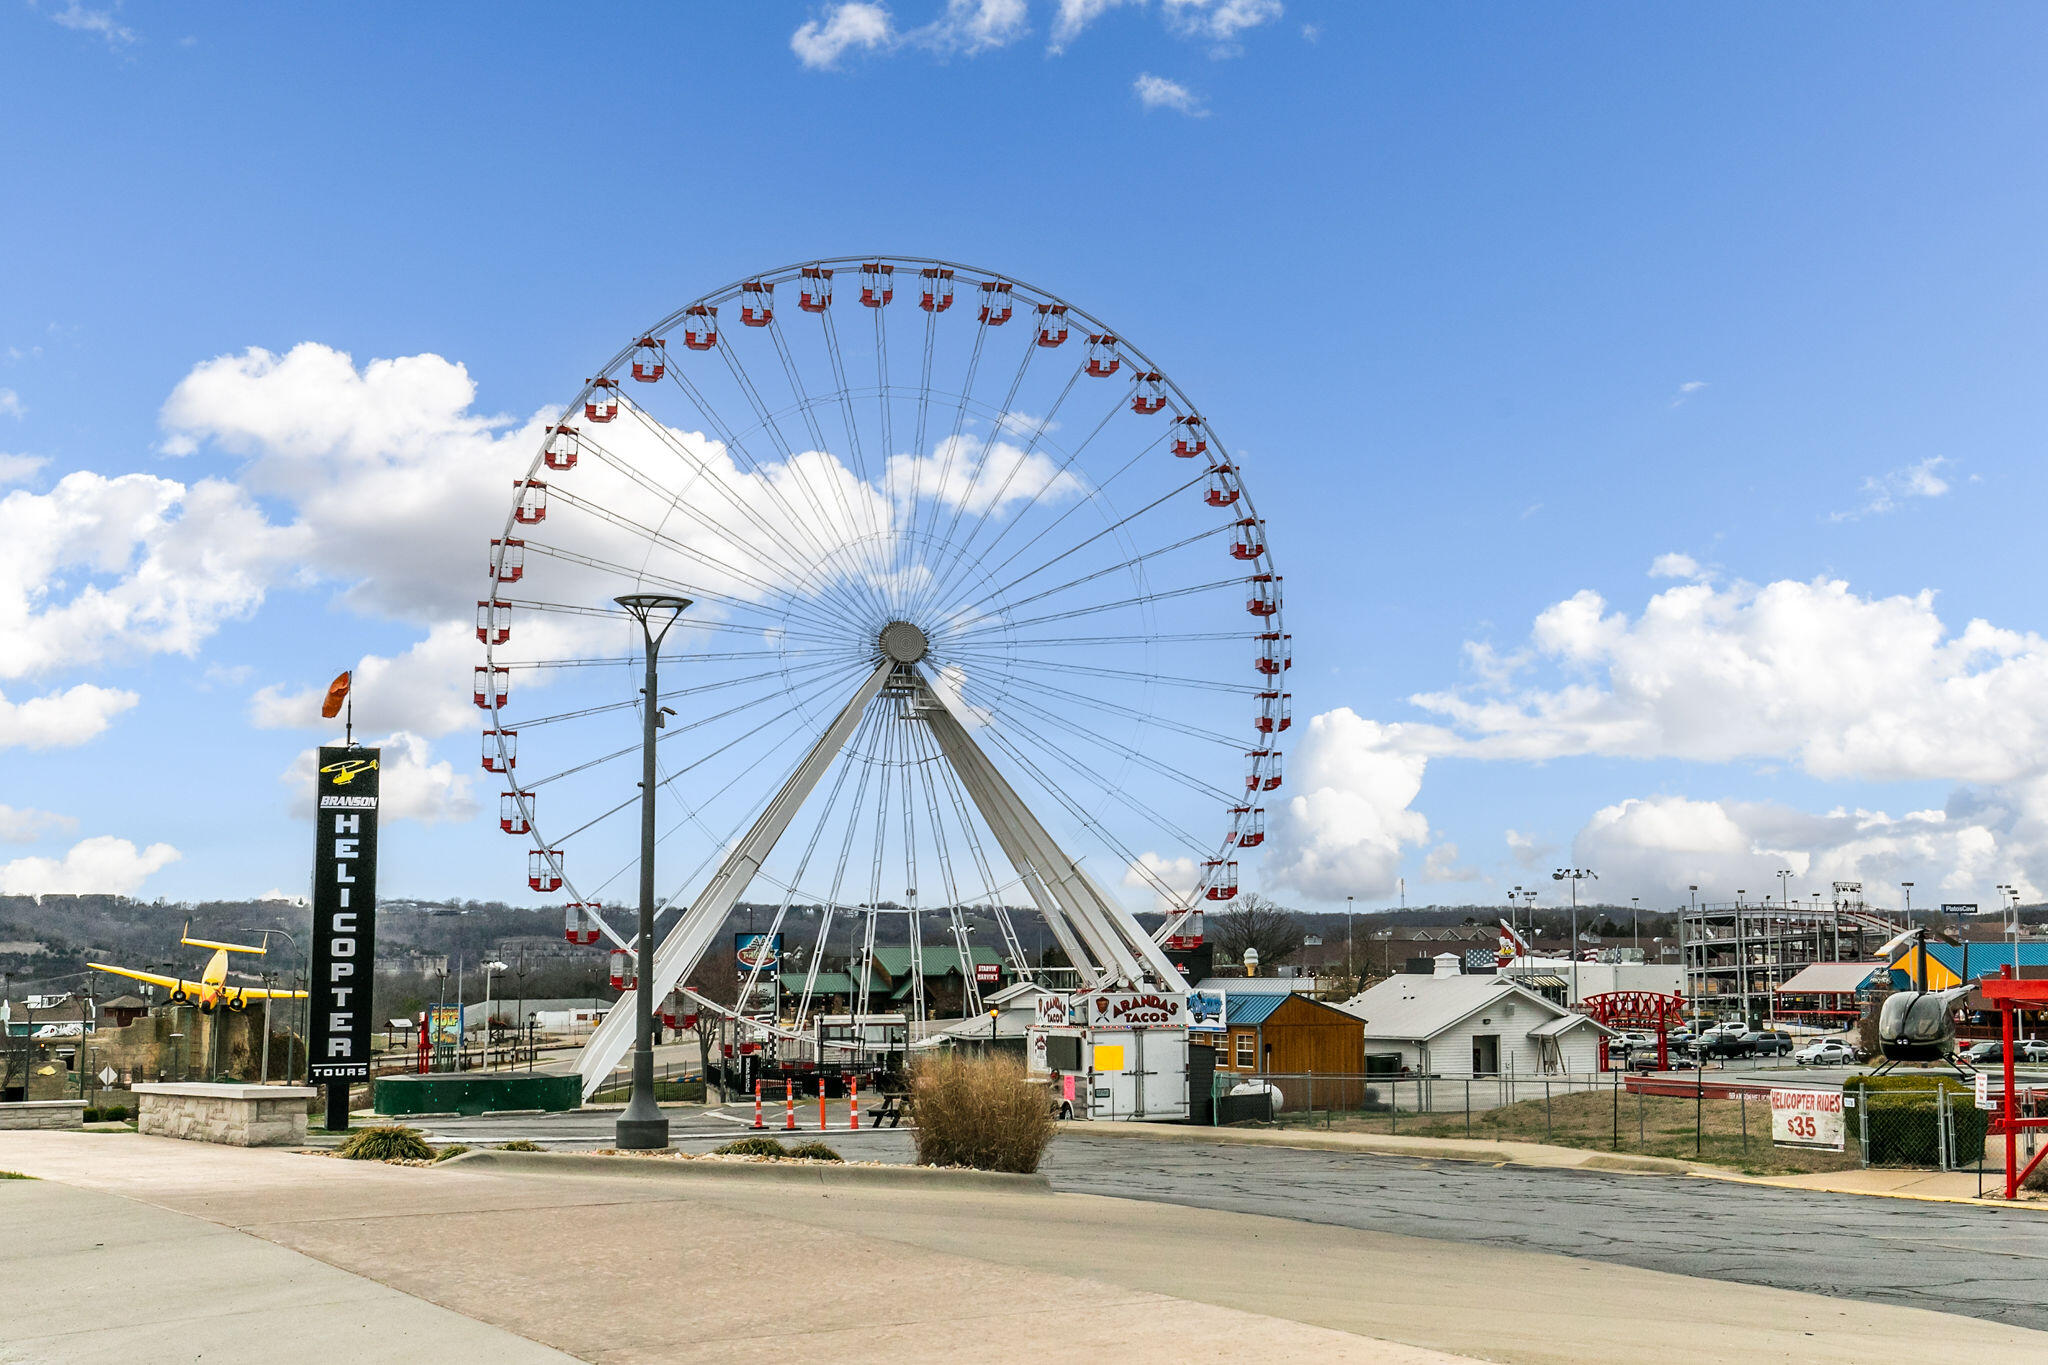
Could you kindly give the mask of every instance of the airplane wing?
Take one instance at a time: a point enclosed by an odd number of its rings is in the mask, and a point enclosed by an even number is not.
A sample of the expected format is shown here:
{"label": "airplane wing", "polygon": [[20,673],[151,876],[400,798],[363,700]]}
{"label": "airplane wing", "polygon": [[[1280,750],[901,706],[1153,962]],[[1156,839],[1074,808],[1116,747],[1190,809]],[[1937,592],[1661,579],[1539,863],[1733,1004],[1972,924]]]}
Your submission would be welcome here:
{"label": "airplane wing", "polygon": [[308,998],[308,992],[296,990],[227,987],[230,993],[249,1001],[296,999]]}
{"label": "airplane wing", "polygon": [[201,988],[200,983],[98,963],[89,962],[88,966],[92,969],[130,978],[175,990],[181,988],[189,994],[196,994]]}

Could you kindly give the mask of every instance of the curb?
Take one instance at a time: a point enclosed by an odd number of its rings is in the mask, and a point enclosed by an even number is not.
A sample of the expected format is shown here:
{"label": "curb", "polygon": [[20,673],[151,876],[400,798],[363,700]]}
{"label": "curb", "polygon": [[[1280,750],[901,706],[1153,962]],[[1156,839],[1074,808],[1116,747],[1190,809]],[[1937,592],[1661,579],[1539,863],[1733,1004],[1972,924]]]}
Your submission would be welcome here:
{"label": "curb", "polygon": [[1825,1187],[1784,1185],[1771,1178],[1749,1176],[1712,1168],[1698,1167],[1692,1172],[1697,1176],[1800,1194],[1825,1194],[1902,1200],[2007,1210],[2024,1210],[2036,1213],[2048,1213],[2048,1202],[2033,1200],[2009,1202],[2001,1198],[1980,1198],[1965,1196],[1947,1196],[1896,1191],[1841,1189]]}
{"label": "curb", "polygon": [[1061,1131],[1093,1137],[1273,1147],[1400,1157],[1425,1160],[1449,1160],[1563,1169],[1578,1169],[1635,1174],[1684,1175],[1695,1173],[1693,1164],[1673,1159],[1521,1144],[1514,1148],[1480,1142],[1422,1139],[1383,1142],[1372,1135],[1302,1133],[1126,1123],[1061,1122]]}
{"label": "curb", "polygon": [[440,1168],[476,1165],[523,1172],[643,1178],[648,1177],[745,1181],[790,1185],[864,1185],[881,1187],[1051,1193],[1050,1181],[1045,1174],[1021,1175],[952,1168],[856,1165],[822,1162],[687,1161],[658,1157],[602,1156],[590,1153],[509,1152],[481,1147],[437,1163]]}

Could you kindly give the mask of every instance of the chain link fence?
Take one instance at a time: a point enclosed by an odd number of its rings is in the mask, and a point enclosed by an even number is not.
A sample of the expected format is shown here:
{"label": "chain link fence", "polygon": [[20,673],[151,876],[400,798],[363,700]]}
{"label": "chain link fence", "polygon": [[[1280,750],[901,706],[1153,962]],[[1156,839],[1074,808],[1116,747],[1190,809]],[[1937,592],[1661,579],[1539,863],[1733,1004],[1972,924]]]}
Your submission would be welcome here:
{"label": "chain link fence", "polygon": [[1590,1075],[1446,1077],[1217,1073],[1214,1121],[1402,1136],[1530,1142],[1715,1163],[1759,1174],[1787,1174],[1887,1165],[1953,1170],[1976,1170],[1985,1157],[1989,1114],[1976,1108],[1968,1089],[1922,1076],[1896,1079],[1895,1088],[1853,1086],[1845,1093],[1840,1122],[1805,1132],[1800,1145],[1774,1140],[1770,1088],[1703,1076],[1661,1076],[1632,1088],[1623,1072]]}

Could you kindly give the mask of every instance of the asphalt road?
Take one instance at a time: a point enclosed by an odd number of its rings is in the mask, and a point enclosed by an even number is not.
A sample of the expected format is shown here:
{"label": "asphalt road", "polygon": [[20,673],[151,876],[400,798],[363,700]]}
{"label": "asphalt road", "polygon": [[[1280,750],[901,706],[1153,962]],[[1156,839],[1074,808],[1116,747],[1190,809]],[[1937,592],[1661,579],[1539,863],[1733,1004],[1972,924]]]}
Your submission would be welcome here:
{"label": "asphalt road", "polygon": [[[2048,1330],[2048,1305],[2039,1289],[2048,1268],[2048,1217],[2038,1212],[1774,1189],[1708,1179],[1523,1168],[1283,1149],[1067,1136],[1054,1143],[1045,1167],[1056,1189],[1266,1215],[1446,1241],[1555,1253],[1688,1275],[1955,1313]],[[427,1121],[433,1140],[478,1144],[522,1137],[565,1148],[608,1146],[613,1114],[581,1113],[539,1117]],[[751,1107],[727,1111],[672,1111],[674,1144],[701,1152],[750,1131]],[[904,1163],[913,1157],[910,1131],[864,1128],[857,1134],[837,1128],[825,1138],[848,1159]],[[815,1104],[798,1119],[815,1129]],[[834,1105],[830,1121],[843,1125],[843,1108]]]}

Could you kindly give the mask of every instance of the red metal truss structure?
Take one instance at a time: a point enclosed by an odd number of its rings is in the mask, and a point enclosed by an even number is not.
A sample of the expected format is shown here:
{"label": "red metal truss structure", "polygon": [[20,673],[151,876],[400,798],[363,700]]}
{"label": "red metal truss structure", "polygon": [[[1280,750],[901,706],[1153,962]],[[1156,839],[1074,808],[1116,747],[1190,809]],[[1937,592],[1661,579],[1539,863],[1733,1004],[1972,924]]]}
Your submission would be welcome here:
{"label": "red metal truss structure", "polygon": [[[1671,1025],[1682,1020],[1685,1003],[1684,996],[1642,991],[1617,991],[1586,996],[1581,1007],[1589,1017],[1610,1028],[1655,1029],[1657,1036],[1657,1065],[1659,1070],[1668,1070],[1668,1032]],[[1603,1036],[1599,1045],[1599,1058],[1602,1069],[1608,1066],[1607,1041]]]}
{"label": "red metal truss structure", "polygon": [[2023,1131],[2048,1131],[2048,1115],[2023,1112],[2015,1080],[2016,1024],[2019,1011],[2048,1009],[2048,980],[2017,979],[2010,965],[2000,968],[1998,975],[1981,979],[1978,989],[1986,1004],[2000,1012],[2003,1094],[1989,1133],[2003,1136],[2005,1145],[2006,1199],[2016,1199],[2021,1184],[2048,1153],[2048,1144],[2044,1144],[2021,1169],[2018,1164],[2018,1136]]}

